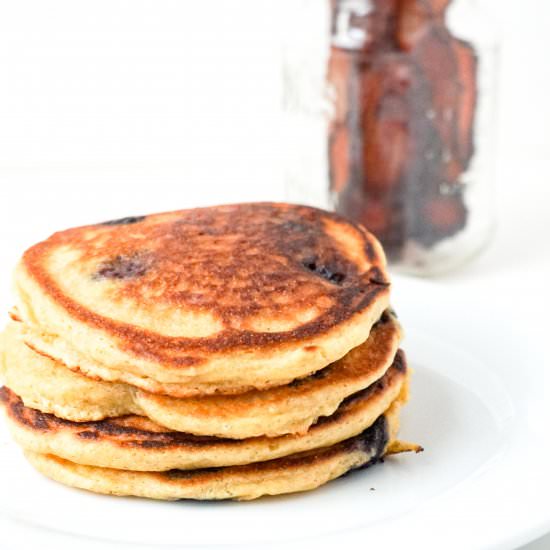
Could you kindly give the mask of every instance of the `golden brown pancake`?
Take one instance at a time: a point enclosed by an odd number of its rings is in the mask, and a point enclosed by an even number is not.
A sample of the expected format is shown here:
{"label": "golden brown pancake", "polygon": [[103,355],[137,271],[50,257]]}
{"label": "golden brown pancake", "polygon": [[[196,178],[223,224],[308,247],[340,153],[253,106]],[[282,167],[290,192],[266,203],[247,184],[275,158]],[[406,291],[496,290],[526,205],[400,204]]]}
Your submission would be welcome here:
{"label": "golden brown pancake", "polygon": [[246,390],[281,385],[320,370],[366,340],[372,326],[388,305],[389,288],[383,251],[373,235],[337,215],[304,206],[269,203],[255,203],[204,208],[122,219],[63,231],[28,249],[19,264],[15,279],[19,314],[28,328],[32,346],[70,367],[103,380],[128,383],[151,392],[181,397],[214,393],[241,393]]}
{"label": "golden brown pancake", "polygon": [[331,415],[346,397],[369,386],[381,377],[392,363],[401,337],[401,329],[396,319],[389,313],[385,313],[373,327],[368,340],[331,365],[305,378],[284,386],[263,390],[254,390],[238,395],[220,395],[191,398],[171,398],[137,390],[127,385],[93,380],[72,371],[48,358],[34,352],[18,339],[21,323],[9,323],[4,336],[5,342],[4,381],[28,406],[73,421],[97,420],[108,417],[135,414],[146,416],[157,423],[173,430],[197,434],[241,439],[263,435],[272,437],[288,433],[304,433],[319,417]]}
{"label": "golden brown pancake", "polygon": [[3,333],[0,333],[0,380],[22,398],[25,405],[45,412],[52,413],[59,417],[79,422],[131,414],[139,414],[143,411],[134,401],[134,390],[126,384],[114,383],[94,380],[72,371],[44,356],[38,354],[29,348],[21,339],[21,322],[10,322]]}
{"label": "golden brown pancake", "polygon": [[55,456],[25,451],[30,463],[46,476],[70,486],[111,495],[128,495],[168,500],[185,499],[215,500],[220,499],[250,500],[265,495],[273,495],[311,490],[354,469],[369,466],[379,461],[393,447],[398,426],[398,414],[399,404],[395,404],[370,427],[359,435],[334,445],[269,461],[239,466],[191,470],[172,470],[165,472],[139,472],[81,465]]}
{"label": "golden brown pancake", "polygon": [[303,435],[288,435],[275,438],[262,437],[240,440],[195,436],[179,432],[169,431],[141,416],[128,416],[96,422],[74,423],[24,406],[19,397],[7,388],[0,389],[0,398],[14,438],[24,449],[43,454],[52,454],[77,463],[96,466],[141,471],[163,471],[177,468],[188,469],[237,465],[268,460],[308,450],[332,445],[361,433],[397,400],[402,403],[407,399],[407,376],[404,356],[400,351],[394,364],[383,378],[368,388],[346,399],[332,416],[322,418]]}

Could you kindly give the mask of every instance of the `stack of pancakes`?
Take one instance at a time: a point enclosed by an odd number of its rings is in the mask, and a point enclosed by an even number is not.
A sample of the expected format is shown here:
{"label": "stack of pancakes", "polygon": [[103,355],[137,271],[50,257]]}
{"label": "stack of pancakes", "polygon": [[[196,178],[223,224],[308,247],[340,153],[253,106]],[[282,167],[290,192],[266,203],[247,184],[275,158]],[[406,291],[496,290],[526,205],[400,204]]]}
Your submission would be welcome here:
{"label": "stack of pancakes", "polygon": [[401,329],[389,306],[389,287],[383,251],[372,234],[334,214],[302,206],[262,203],[205,208],[128,218],[63,231],[28,249],[17,267],[15,281],[17,304],[2,338],[1,373],[5,383],[0,396],[12,433],[30,462],[42,473],[63,483],[101,493],[168,499],[248,499],[315,488],[353,469],[374,464],[388,454],[416,447],[396,441],[400,405],[407,399],[408,375],[404,354],[399,349]]}

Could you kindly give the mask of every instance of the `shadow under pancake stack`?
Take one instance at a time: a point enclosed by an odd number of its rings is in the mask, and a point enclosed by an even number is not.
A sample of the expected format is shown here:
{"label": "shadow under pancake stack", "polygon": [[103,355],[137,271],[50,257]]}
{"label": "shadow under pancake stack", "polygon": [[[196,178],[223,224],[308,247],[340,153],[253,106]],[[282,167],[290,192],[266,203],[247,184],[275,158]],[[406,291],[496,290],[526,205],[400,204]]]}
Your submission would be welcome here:
{"label": "shadow under pancake stack", "polygon": [[382,248],[370,233],[335,214],[302,206],[261,203],[203,208],[121,219],[59,232],[25,252],[15,272],[16,305],[2,337],[0,401],[13,435],[30,462],[43,474],[68,485],[101,493],[167,499],[253,499],[261,496],[310,490],[352,470],[375,464],[387,455],[420,448],[397,440],[400,407],[406,402],[409,375],[404,354],[399,348],[402,331],[390,307],[390,289]]}

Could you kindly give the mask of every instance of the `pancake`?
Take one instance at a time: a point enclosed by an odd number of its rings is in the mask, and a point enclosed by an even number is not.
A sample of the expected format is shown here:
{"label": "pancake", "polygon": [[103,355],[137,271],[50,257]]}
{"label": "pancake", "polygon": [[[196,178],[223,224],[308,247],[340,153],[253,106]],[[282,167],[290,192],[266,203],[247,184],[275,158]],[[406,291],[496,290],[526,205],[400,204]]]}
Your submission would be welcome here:
{"label": "pancake", "polygon": [[125,385],[93,380],[69,370],[57,363],[32,351],[19,340],[21,323],[11,323],[6,330],[4,381],[28,406],[73,421],[99,420],[103,418],[132,414],[142,415],[169,429],[201,435],[210,435],[240,439],[266,435],[272,437],[288,433],[304,433],[319,417],[331,415],[345,398],[367,387],[383,376],[393,360],[401,338],[401,329],[394,315],[385,312],[380,320],[374,325],[368,340],[328,367],[304,379],[298,380],[288,385],[260,391],[256,390],[239,395],[222,395],[181,399],[155,395]]}
{"label": "pancake", "polygon": [[145,471],[164,471],[172,469],[190,469],[237,465],[269,460],[304,451],[333,445],[361,433],[395,402],[404,402],[407,398],[407,377],[404,357],[401,351],[395,363],[383,378],[367,389],[348,398],[332,416],[322,418],[303,435],[288,435],[275,438],[262,437],[240,440],[193,436],[185,433],[169,431],[143,417],[129,416],[97,422],[75,423],[24,406],[20,398],[6,388],[0,389],[0,398],[14,439],[25,449],[42,454],[52,454],[76,463],[121,469]]}
{"label": "pancake", "polygon": [[218,393],[236,393],[282,385],[317,371],[340,358],[367,339],[371,328],[389,303],[389,286],[383,251],[374,237],[366,230],[333,213],[302,206],[270,203],[256,203],[203,208],[130,218],[65,230],[26,250],[14,276],[18,311],[27,328],[34,348],[87,375],[112,382],[124,382],[150,392],[180,397]]}
{"label": "pancake", "polygon": [[131,386],[94,380],[69,370],[48,358],[36,353],[21,341],[21,323],[10,322],[0,337],[0,377],[6,385],[22,398],[25,405],[44,412],[52,413],[61,418],[78,421],[100,420],[107,417],[115,417],[130,414],[141,414],[141,409],[134,402],[134,393]]}
{"label": "pancake", "polygon": [[164,472],[139,472],[82,465],[51,455],[25,451],[25,455],[35,468],[48,477],[70,486],[110,495],[135,496],[166,500],[189,499],[211,500],[228,499],[250,500],[265,495],[273,495],[310,490],[318,487],[354,469],[370,466],[381,460],[394,442],[398,426],[398,405],[376,420],[374,424],[359,435],[332,446],[269,461],[233,467],[190,470],[177,469]]}

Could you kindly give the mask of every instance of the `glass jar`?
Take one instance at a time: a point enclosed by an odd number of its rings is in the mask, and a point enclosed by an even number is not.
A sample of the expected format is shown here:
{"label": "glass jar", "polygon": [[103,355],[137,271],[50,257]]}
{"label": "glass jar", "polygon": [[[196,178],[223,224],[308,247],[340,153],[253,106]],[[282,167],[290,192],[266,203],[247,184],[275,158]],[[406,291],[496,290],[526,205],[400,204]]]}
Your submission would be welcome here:
{"label": "glass jar", "polygon": [[335,210],[363,224],[381,240],[391,264],[399,270],[422,275],[444,272],[460,265],[480,251],[488,241],[494,226],[494,204],[493,195],[497,46],[488,18],[476,0],[332,0],[332,16],[328,79],[332,110],[328,133],[328,156],[331,203]]}

